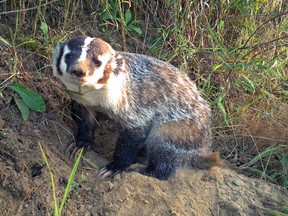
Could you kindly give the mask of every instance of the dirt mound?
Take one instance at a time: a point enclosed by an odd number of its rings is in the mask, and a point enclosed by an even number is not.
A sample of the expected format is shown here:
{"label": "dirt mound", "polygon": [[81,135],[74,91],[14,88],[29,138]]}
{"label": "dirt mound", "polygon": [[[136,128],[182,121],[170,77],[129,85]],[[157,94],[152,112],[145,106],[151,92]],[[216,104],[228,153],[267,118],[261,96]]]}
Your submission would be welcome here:
{"label": "dirt mound", "polygon": [[[142,175],[137,172],[143,165],[137,164],[130,166],[129,171],[117,175],[114,179],[104,180],[96,180],[95,175],[97,169],[107,163],[106,159],[111,157],[115,140],[117,136],[117,132],[109,120],[100,121],[100,128],[97,133],[97,145],[98,154],[93,151],[85,152],[83,161],[78,169],[72,190],[64,207],[63,215],[195,215],[268,215],[276,211],[282,211],[284,206],[288,204],[288,198],[279,187],[257,179],[248,178],[229,169],[215,169],[210,172],[206,170],[181,170],[166,181],[160,181],[154,178]],[[9,96],[0,102],[0,165],[1,169],[0,178],[0,215],[53,215],[53,195],[49,173],[42,158],[38,143],[42,145],[46,154],[55,178],[56,195],[59,203],[64,193],[69,176],[73,166],[73,162],[65,151],[67,144],[73,137],[70,129],[53,113],[43,114],[32,113],[28,122],[23,122],[17,109],[11,105]]]}

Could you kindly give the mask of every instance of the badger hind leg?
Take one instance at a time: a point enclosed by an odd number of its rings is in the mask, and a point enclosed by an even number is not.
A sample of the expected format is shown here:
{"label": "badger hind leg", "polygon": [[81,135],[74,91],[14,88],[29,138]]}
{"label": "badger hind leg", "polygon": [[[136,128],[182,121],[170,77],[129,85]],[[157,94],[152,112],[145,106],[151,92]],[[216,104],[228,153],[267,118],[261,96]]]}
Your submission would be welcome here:
{"label": "badger hind leg", "polygon": [[163,179],[164,180],[177,171],[181,167],[201,167],[201,159],[202,149],[194,149],[190,150],[182,148],[179,144],[174,142],[159,138],[160,139],[154,139],[154,141],[146,144],[150,145],[149,152],[148,166],[145,170],[145,174],[153,176],[159,179]]}
{"label": "badger hind leg", "polygon": [[149,151],[148,165],[146,169],[144,170],[144,174],[151,176],[153,176],[159,179],[164,180],[166,179],[178,169],[180,164],[178,163],[177,162],[177,154],[176,156],[174,150],[166,148],[164,148],[158,141],[157,145],[152,147]]}
{"label": "badger hind leg", "polygon": [[193,122],[188,122],[185,121],[181,122],[171,122],[160,125],[151,129],[150,133],[147,138],[145,143],[148,149],[148,165],[145,171],[146,174],[154,176],[159,179],[166,179],[178,169],[183,166],[188,167],[195,167],[202,168],[202,157],[203,153],[210,151],[210,142],[209,138],[210,134],[209,131],[205,132],[206,127],[203,127],[201,131],[197,128],[193,127]]}

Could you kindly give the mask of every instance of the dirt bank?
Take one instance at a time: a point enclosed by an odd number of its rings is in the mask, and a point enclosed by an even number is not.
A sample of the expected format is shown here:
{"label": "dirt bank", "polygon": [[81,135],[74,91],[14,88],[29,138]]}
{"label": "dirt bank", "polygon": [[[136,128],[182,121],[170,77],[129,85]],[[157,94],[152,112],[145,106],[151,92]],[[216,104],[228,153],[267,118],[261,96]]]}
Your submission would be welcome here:
{"label": "dirt bank", "polygon": [[[283,207],[288,204],[288,198],[279,187],[257,179],[252,179],[228,169],[216,169],[211,172],[204,170],[181,170],[165,182],[142,175],[137,172],[142,165],[138,164],[131,166],[129,171],[118,175],[114,179],[104,180],[98,180],[94,178],[98,168],[104,165],[111,157],[117,134],[112,122],[106,119],[99,121],[100,127],[97,133],[97,142],[95,146],[98,152],[89,151],[84,154],[84,158],[77,172],[73,186],[62,215],[193,215],[270,215],[276,211],[283,211]],[[55,177],[56,191],[59,204],[74,163],[66,152],[67,143],[73,138],[71,130],[60,119],[58,115],[52,113],[40,114],[32,113],[27,123],[22,120],[19,112],[9,97],[1,98],[0,109],[0,165],[1,169],[0,178],[0,215],[52,215],[53,205],[51,183],[49,173],[42,158],[38,143],[42,144]]]}

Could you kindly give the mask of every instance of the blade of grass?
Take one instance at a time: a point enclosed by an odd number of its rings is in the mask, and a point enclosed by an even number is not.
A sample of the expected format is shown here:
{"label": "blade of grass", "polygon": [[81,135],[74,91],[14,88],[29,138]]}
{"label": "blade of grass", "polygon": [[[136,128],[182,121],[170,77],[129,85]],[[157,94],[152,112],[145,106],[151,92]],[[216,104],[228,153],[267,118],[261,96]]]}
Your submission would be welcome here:
{"label": "blade of grass", "polygon": [[7,45],[8,47],[12,47],[12,45],[6,40],[1,36],[0,37],[0,41]]}
{"label": "blade of grass", "polygon": [[71,188],[73,180],[74,180],[75,174],[76,172],[81,159],[84,148],[82,148],[78,156],[71,173],[69,178],[68,183],[66,187],[64,195],[59,209],[59,215],[61,215],[62,209],[65,203]]}
{"label": "blade of grass", "polygon": [[242,167],[244,168],[250,166],[256,162],[256,161],[260,160],[265,157],[268,156],[273,153],[276,153],[283,150],[282,149],[281,147],[275,147],[275,145],[271,146],[270,146],[267,148],[262,152],[247,163],[241,166]]}
{"label": "blade of grass", "polygon": [[250,167],[247,169],[262,176],[263,175],[271,182],[275,184],[277,184],[277,182],[274,177],[269,175],[265,173],[263,173],[263,171],[256,168]]}
{"label": "blade of grass", "polygon": [[56,216],[60,215],[58,210],[57,200],[55,186],[53,173],[51,169],[48,161],[46,157],[46,155],[42,147],[40,142],[38,142],[38,144],[40,148],[41,153],[47,167],[50,175],[51,182],[53,194],[53,198],[54,212],[54,216]]}

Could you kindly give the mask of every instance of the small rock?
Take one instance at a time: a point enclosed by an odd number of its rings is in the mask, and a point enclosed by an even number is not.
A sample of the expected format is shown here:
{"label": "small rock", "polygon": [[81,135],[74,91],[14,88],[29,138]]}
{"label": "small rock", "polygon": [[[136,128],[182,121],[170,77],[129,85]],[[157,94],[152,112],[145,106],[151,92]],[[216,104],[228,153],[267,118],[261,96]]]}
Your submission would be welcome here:
{"label": "small rock", "polygon": [[115,187],[113,183],[111,182],[109,182],[108,185],[108,190],[110,191],[114,189]]}

